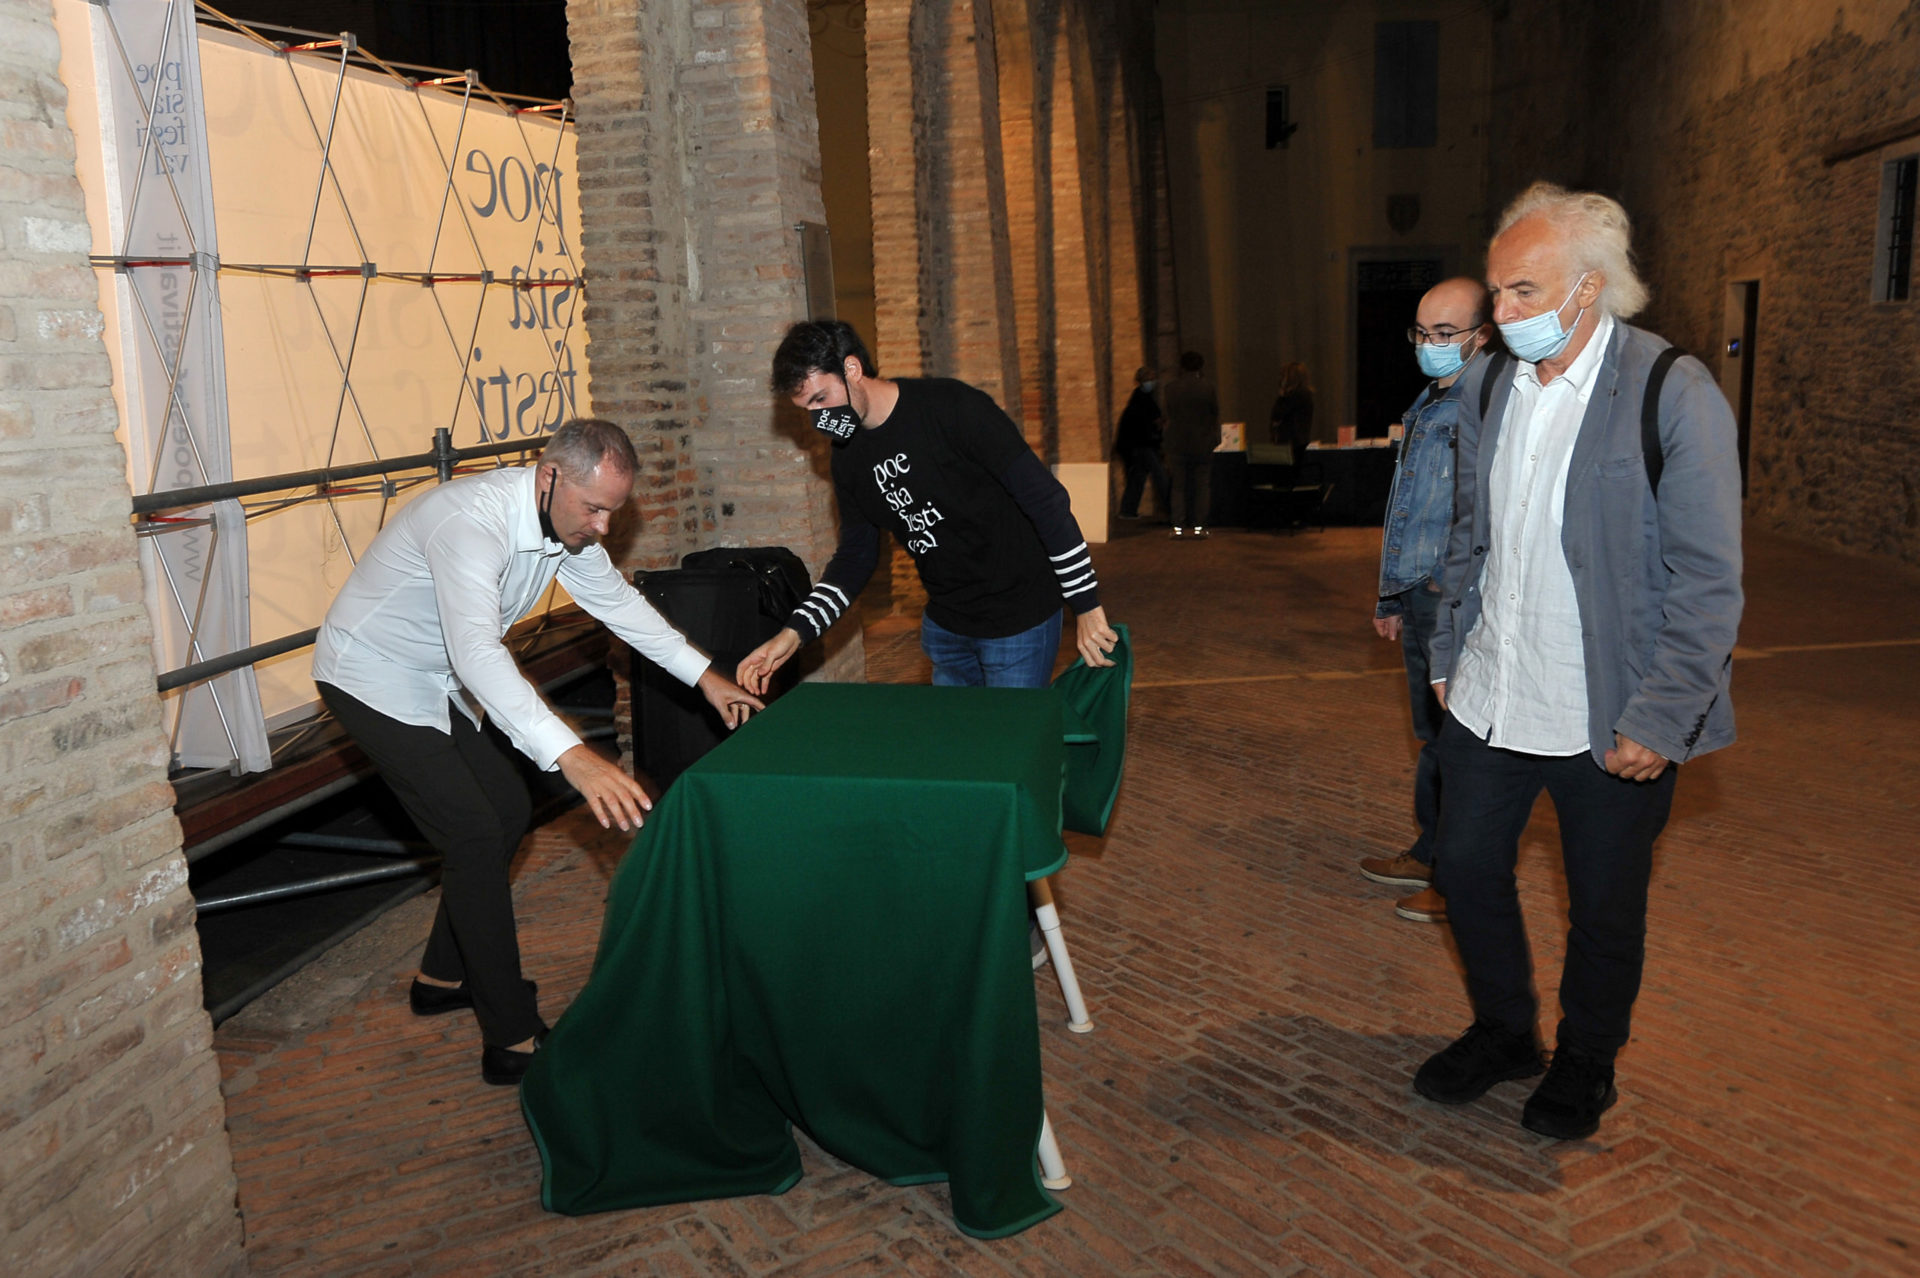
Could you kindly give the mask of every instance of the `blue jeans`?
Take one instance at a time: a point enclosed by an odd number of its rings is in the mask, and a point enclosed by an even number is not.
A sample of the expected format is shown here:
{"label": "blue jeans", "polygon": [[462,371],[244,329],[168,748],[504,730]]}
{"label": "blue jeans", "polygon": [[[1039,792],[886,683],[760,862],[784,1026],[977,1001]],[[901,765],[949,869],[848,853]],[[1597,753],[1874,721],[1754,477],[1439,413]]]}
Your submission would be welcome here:
{"label": "blue jeans", "polygon": [[1062,616],[1057,610],[1049,619],[1032,628],[1007,637],[987,639],[959,635],[938,625],[931,617],[922,616],[921,647],[933,664],[933,686],[1048,688],[1062,633]]}
{"label": "blue jeans", "polygon": [[1437,751],[1433,745],[1445,716],[1430,684],[1430,650],[1437,619],[1439,595],[1423,584],[1401,595],[1403,624],[1401,638],[1415,735],[1422,743],[1416,769],[1415,792],[1415,813],[1420,834],[1407,853],[1424,865],[1431,866],[1439,813],[1441,784]]}

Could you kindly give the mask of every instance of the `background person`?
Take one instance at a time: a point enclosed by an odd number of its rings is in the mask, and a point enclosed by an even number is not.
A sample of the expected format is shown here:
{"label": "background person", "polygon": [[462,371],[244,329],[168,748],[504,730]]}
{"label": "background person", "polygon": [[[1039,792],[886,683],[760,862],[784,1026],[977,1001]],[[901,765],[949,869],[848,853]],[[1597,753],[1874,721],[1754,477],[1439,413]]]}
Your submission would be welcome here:
{"label": "background person", "polygon": [[1286,444],[1291,447],[1293,464],[1298,467],[1304,459],[1304,453],[1313,436],[1314,392],[1306,366],[1298,361],[1283,365],[1278,387],[1278,395],[1270,411],[1270,440],[1276,444]]}
{"label": "background person", "polygon": [[1148,480],[1152,479],[1157,513],[1166,517],[1170,511],[1170,481],[1161,453],[1164,419],[1154,394],[1158,384],[1153,369],[1142,367],[1135,374],[1135,387],[1118,420],[1113,446],[1125,469],[1125,482],[1118,515],[1123,520],[1137,520],[1140,499]]}
{"label": "background person", "polygon": [[1210,516],[1211,480],[1214,453],[1220,443],[1220,419],[1216,392],[1211,382],[1203,376],[1204,359],[1198,352],[1189,351],[1180,356],[1180,374],[1164,389],[1168,447],[1172,473],[1172,537],[1207,538],[1205,523]]}
{"label": "background person", "polygon": [[1413,728],[1422,745],[1417,760],[1414,804],[1419,833],[1413,845],[1396,857],[1362,859],[1360,873],[1377,883],[1419,889],[1396,904],[1396,914],[1416,921],[1445,922],[1445,901],[1431,885],[1434,837],[1440,802],[1441,780],[1433,743],[1444,716],[1431,684],[1429,655],[1436,622],[1447,538],[1454,512],[1454,450],[1461,403],[1458,384],[1463,372],[1488,344],[1492,330],[1487,318],[1487,292],[1479,281],[1462,277],[1441,282],[1422,296],[1409,337],[1421,370],[1433,379],[1408,409],[1382,536],[1381,565],[1373,627],[1383,639],[1399,640],[1407,673]]}

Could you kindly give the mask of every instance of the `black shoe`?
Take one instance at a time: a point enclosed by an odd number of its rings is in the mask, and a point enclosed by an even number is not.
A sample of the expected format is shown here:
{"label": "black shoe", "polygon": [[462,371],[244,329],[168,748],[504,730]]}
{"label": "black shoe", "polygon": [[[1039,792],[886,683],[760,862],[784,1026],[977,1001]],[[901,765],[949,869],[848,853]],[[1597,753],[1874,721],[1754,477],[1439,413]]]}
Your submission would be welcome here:
{"label": "black shoe", "polygon": [[1547,1074],[1523,1107],[1521,1122],[1526,1129],[1559,1140],[1583,1139],[1596,1133],[1601,1115],[1617,1102],[1612,1063],[1562,1047],[1554,1052]]}
{"label": "black shoe", "polygon": [[1412,1085],[1420,1095],[1442,1104],[1459,1105],[1478,1099],[1497,1083],[1539,1075],[1545,1068],[1538,1043],[1531,1034],[1520,1035],[1478,1021],[1459,1039],[1427,1060],[1416,1073]]}
{"label": "black shoe", "polygon": [[519,1084],[532,1065],[538,1048],[548,1034],[548,1028],[544,1024],[534,1035],[535,1051],[521,1051],[490,1045],[483,1045],[482,1064],[482,1077],[487,1084],[499,1086],[514,1086]]}
{"label": "black shoe", "polygon": [[[449,987],[424,983],[416,978],[412,983],[409,992],[409,1004],[414,1015],[425,1017],[473,1007],[472,995],[465,984]],[[537,996],[537,985],[529,979],[525,983],[530,995]]]}

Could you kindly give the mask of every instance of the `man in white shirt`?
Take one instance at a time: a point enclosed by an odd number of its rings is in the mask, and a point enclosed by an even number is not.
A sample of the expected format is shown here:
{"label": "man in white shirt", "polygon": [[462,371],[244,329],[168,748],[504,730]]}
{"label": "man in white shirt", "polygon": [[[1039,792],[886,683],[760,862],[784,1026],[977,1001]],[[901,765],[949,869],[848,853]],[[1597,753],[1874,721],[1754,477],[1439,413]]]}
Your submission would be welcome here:
{"label": "man in white shirt", "polygon": [[508,630],[537,604],[557,577],[578,604],[636,650],[703,694],[731,728],[763,704],[718,672],[617,572],[599,541],[630,496],[638,462],[627,434],[608,421],[577,418],[556,430],[536,467],[493,470],[446,483],[405,506],[376,537],[336,597],[317,636],[312,672],[323,701],[376,767],[442,860],[442,901],[409,998],[416,1015],[473,1008],[483,1036],[482,1073],[488,1083],[517,1084],[544,1032],[531,983],[522,979],[507,869],[531,819],[530,797],[511,759],[481,728],[482,716],[543,770],[559,770],[586,801],[604,828],[637,829],[651,802],[635,780],[580,741],[523,676],[502,641]]}
{"label": "man in white shirt", "polygon": [[1648,297],[1631,264],[1627,214],[1613,199],[1536,183],[1506,210],[1487,256],[1494,317],[1513,359],[1488,360],[1462,380],[1455,505],[1430,674],[1447,715],[1435,746],[1444,783],[1434,862],[1475,1011],[1475,1025],[1416,1072],[1414,1089],[1439,1103],[1466,1104],[1500,1082],[1542,1073],[1530,955],[1514,877],[1518,842],[1542,788],[1552,797],[1560,825],[1570,922],[1555,1053],[1521,1117],[1527,1129],[1562,1140],[1589,1136],[1615,1100],[1614,1057],[1626,1042],[1642,973],[1651,849],[1670,812],[1677,764],[1734,740],[1728,680],[1741,605],[1740,482],[1734,419],[1710,374],[1695,360],[1675,357],[1660,338],[1624,323]]}

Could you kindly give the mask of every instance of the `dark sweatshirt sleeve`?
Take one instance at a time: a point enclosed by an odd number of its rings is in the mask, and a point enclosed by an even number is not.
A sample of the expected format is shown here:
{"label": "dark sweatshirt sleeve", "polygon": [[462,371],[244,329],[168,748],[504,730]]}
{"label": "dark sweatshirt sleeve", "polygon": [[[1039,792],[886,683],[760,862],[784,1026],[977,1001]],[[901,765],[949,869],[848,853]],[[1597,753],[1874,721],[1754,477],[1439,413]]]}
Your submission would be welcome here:
{"label": "dark sweatshirt sleeve", "polygon": [[862,516],[836,484],[840,521],[840,535],[836,552],[825,568],[818,583],[789,617],[787,625],[796,631],[803,645],[816,639],[842,616],[870,579],[877,565],[880,530]]}
{"label": "dark sweatshirt sleeve", "polygon": [[1031,450],[1024,448],[1009,461],[1000,479],[1004,487],[1033,525],[1047,553],[1064,601],[1077,615],[1099,607],[1097,578],[1086,542],[1073,515],[1067,491]]}

